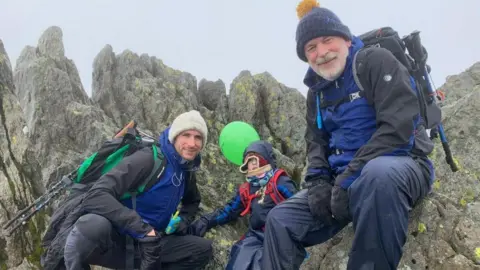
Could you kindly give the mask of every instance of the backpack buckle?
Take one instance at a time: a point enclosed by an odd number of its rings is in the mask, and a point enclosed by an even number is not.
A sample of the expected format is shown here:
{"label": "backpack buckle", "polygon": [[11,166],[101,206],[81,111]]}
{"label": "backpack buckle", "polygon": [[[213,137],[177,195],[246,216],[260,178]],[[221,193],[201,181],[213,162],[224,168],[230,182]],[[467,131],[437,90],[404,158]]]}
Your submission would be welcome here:
{"label": "backpack buckle", "polygon": [[349,94],[349,99],[351,103],[354,99],[355,100],[361,98],[360,93],[358,90],[357,92],[356,92]]}

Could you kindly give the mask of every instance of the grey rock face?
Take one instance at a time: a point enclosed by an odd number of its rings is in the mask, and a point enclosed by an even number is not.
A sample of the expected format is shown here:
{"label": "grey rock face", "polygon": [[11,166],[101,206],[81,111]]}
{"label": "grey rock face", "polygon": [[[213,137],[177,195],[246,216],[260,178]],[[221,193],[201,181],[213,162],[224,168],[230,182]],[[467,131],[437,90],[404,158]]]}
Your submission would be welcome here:
{"label": "grey rock face", "polygon": [[49,182],[59,174],[58,168],[68,160],[77,164],[82,157],[81,153],[87,150],[91,151],[99,146],[100,141],[106,138],[104,131],[113,126],[113,122],[106,119],[105,115],[100,108],[94,106],[86,94],[83,87],[76,67],[72,61],[64,56],[64,51],[61,28],[55,27],[50,27],[41,35],[37,49],[28,45],[22,52],[19,58],[13,75],[15,86],[14,90],[23,111],[28,130],[27,135],[33,144],[35,156],[39,161],[42,168],[43,179]]}
{"label": "grey rock face", "polygon": [[[41,173],[39,164],[35,158],[33,146],[24,132],[27,126],[20,104],[15,96],[15,89],[10,61],[3,44],[0,39],[0,223],[3,224],[12,217],[13,213],[24,207],[43,192],[41,181]],[[45,215],[38,215],[26,227],[21,228],[21,232],[10,237],[0,234],[0,269],[10,269],[14,266],[33,263],[38,265],[38,248],[42,233],[46,225]]]}

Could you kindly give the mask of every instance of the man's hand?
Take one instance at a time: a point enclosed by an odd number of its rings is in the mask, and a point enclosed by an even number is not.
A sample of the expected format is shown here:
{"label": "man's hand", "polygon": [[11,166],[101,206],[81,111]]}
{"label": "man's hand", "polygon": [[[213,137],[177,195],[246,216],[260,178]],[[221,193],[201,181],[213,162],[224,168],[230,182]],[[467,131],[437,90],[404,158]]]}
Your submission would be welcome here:
{"label": "man's hand", "polygon": [[160,263],[161,265],[160,258],[160,254],[162,246],[160,241],[162,236],[156,232],[157,231],[152,230],[144,237],[137,240],[139,244],[140,253],[141,259],[141,263],[140,270],[152,270],[159,269]]}
{"label": "man's hand", "polygon": [[339,186],[335,185],[332,190],[331,205],[331,209],[334,219],[341,223],[347,223],[351,221],[351,218],[349,210],[349,200],[347,190],[346,190]]}
{"label": "man's hand", "polygon": [[333,220],[332,219],[332,214],[330,206],[331,200],[332,190],[332,186],[327,179],[313,179],[307,182],[306,186],[308,189],[308,202],[310,210],[314,218],[321,221],[327,225],[331,225]]}

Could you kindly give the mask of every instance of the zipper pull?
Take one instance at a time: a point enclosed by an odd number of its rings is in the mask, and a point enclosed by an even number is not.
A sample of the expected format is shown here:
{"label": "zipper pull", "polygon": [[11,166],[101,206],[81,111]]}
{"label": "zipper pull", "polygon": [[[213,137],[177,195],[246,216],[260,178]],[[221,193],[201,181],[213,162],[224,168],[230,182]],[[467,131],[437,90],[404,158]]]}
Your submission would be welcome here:
{"label": "zipper pull", "polygon": [[335,80],[336,88],[339,88],[338,80]]}

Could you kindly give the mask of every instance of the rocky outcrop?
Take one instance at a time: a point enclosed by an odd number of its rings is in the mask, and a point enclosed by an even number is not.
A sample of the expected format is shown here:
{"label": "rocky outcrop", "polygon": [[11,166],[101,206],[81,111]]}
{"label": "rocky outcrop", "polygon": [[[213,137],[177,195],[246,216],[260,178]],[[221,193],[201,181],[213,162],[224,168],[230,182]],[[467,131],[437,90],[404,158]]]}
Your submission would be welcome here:
{"label": "rocky outcrop", "polygon": [[[27,126],[26,133],[34,148],[34,156],[38,159],[43,170],[42,175],[48,184],[60,174],[67,173],[63,168],[72,164],[78,164],[81,158],[85,157],[84,152],[93,151],[105,137],[112,133],[113,122],[107,118],[101,109],[93,105],[83,88],[77,69],[72,60],[65,57],[61,29],[57,27],[50,27],[41,35],[37,48],[28,46],[21,52],[14,71],[15,93],[23,110]],[[72,163],[64,163],[68,160]]]}
{"label": "rocky outcrop", "polygon": [[[118,53],[107,44],[94,59],[92,99],[86,95],[73,62],[65,56],[61,28],[51,27],[40,37],[37,47],[26,46],[18,60],[13,76],[7,55],[0,45],[0,97],[1,105],[0,138],[0,188],[0,221],[4,221],[37,197],[55,180],[74,169],[76,164],[96,149],[99,144],[132,119],[137,121],[141,129],[156,136],[180,113],[192,109],[199,110],[207,121],[209,136],[198,178],[202,201],[202,212],[207,212],[224,204],[243,180],[235,167],[223,157],[218,146],[218,138],[221,130],[229,122],[239,120],[251,123],[258,131],[262,138],[271,141],[275,147],[280,164],[298,181],[305,164],[305,145],[303,137],[305,129],[305,98],[300,92],[284,85],[267,73],[253,75],[248,71],[241,71],[231,84],[227,95],[227,86],[221,81],[198,80],[191,74],[167,67],[161,60],[146,54],[139,55],[128,50]],[[413,210],[405,253],[399,269],[477,269],[480,264],[480,249],[478,182],[480,161],[476,155],[480,126],[472,120],[478,111],[480,72],[478,64],[464,73],[451,77],[442,88],[447,94],[444,118],[445,126],[452,150],[462,170],[454,174],[447,168],[440,143],[432,155],[437,167],[437,181],[434,186],[434,193]],[[37,269],[39,250],[38,244],[50,212],[42,211],[24,227],[11,237],[0,235],[0,269]],[[352,227],[347,227],[333,239],[321,245],[309,249],[311,256],[301,269],[345,269],[353,234]],[[214,239],[216,255],[207,269],[223,269],[231,246],[246,231],[245,220],[241,219],[237,223],[212,230],[205,236]],[[53,203],[49,210],[56,208]]]}
{"label": "rocky outcrop", "polygon": [[[28,128],[20,104],[15,96],[15,89],[10,60],[4,49],[3,43],[0,39],[0,223],[3,224],[12,217],[15,211],[24,207],[43,192],[41,181],[40,166],[35,158],[33,146],[26,135]],[[38,265],[39,256],[40,254],[38,249],[42,233],[46,227],[45,214],[36,216],[27,226],[20,229],[21,232],[10,237],[0,234],[0,269],[9,269],[13,266],[20,265]]]}

